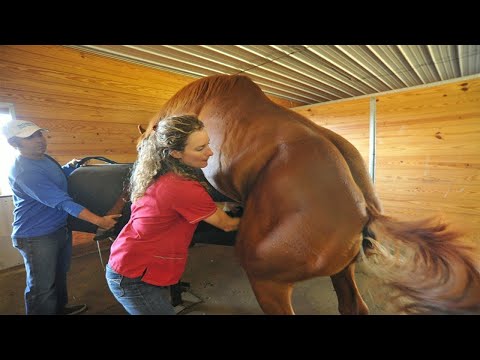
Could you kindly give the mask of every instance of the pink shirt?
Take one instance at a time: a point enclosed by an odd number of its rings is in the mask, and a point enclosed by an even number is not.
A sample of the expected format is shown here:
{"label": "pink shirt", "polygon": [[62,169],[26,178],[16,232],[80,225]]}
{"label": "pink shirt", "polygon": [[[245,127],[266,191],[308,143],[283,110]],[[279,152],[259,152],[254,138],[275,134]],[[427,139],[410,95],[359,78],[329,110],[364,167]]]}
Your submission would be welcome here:
{"label": "pink shirt", "polygon": [[142,281],[153,285],[164,286],[175,284],[179,281],[185,269],[189,246],[198,223],[202,220],[214,214],[217,208],[212,198],[199,182],[188,180],[173,173],[167,173],[156,180],[147,190],[144,196],[137,200],[132,206],[130,220],[122,230],[111,247],[109,262],[110,267],[118,273],[129,278],[142,277]]}

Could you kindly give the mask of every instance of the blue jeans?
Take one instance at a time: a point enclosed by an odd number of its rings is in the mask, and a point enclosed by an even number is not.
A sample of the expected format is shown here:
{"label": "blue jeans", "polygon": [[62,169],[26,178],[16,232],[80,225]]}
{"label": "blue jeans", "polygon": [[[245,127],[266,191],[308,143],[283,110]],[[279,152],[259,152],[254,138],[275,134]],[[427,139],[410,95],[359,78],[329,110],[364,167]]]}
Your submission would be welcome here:
{"label": "blue jeans", "polygon": [[125,309],[131,315],[175,315],[175,311],[171,303],[169,286],[155,286],[141,281],[141,277],[135,278],[128,278],[116,273],[107,263],[106,270],[106,279],[110,290],[116,299]]}
{"label": "blue jeans", "polygon": [[67,273],[70,267],[72,250],[72,234],[65,226],[52,233],[43,236],[24,238],[12,238],[14,247],[18,249],[23,258],[26,272],[26,286],[24,294],[25,302],[25,310],[27,315],[43,315],[60,314],[68,301],[67,284]]}

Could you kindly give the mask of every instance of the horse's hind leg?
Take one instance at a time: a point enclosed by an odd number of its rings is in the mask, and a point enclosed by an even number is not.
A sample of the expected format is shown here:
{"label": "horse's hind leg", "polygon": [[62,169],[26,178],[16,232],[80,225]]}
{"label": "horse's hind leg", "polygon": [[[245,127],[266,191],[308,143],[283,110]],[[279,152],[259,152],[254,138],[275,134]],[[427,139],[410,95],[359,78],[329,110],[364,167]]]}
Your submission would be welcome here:
{"label": "horse's hind leg", "polygon": [[343,315],[367,315],[369,312],[368,308],[361,296],[356,285],[354,276],[355,262],[351,262],[348,266],[338,273],[330,277],[337,295],[339,313]]}
{"label": "horse's hind leg", "polygon": [[294,315],[294,311],[292,306],[291,299],[293,287],[293,284],[272,281],[270,280],[258,280],[250,277],[250,282],[258,302],[265,314],[274,315]]}

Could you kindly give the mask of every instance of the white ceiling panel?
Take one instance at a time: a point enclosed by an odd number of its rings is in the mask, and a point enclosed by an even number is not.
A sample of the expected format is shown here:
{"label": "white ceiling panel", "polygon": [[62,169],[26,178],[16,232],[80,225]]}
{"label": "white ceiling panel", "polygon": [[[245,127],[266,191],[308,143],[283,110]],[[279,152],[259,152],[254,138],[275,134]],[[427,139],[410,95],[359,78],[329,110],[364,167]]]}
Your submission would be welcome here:
{"label": "white ceiling panel", "polygon": [[306,105],[401,89],[426,84],[480,74],[480,45],[76,45],[71,47],[122,60],[198,78],[216,74],[246,74],[268,94],[296,101]]}

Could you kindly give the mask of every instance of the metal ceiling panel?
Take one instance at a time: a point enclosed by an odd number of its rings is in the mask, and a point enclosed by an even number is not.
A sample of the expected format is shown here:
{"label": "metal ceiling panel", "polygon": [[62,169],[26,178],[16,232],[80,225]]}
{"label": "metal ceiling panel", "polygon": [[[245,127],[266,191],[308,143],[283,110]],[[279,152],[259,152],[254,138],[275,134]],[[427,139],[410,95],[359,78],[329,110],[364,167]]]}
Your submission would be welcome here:
{"label": "metal ceiling panel", "polygon": [[[270,84],[273,87],[281,85],[288,91],[290,91],[294,94],[306,97],[313,101],[321,101],[338,99],[342,96],[337,96],[327,92],[320,88],[324,84],[318,83],[317,87],[310,83],[313,81],[302,74],[295,73],[272,62],[270,55],[255,51],[254,46],[250,46],[245,49],[239,45],[234,53],[239,54],[238,48],[243,51],[242,55],[248,62],[230,58],[226,55],[230,50],[226,47],[223,48],[223,53],[220,58],[223,64],[227,65],[231,68],[223,73],[235,74],[242,73],[258,77],[264,83]],[[200,46],[173,46],[177,50],[184,51],[190,55],[196,56],[204,58],[213,55],[207,53],[208,50]],[[272,49],[270,52],[276,50]],[[345,94],[340,95],[345,96]]]}
{"label": "metal ceiling panel", "polygon": [[[190,65],[182,63],[180,68],[179,63],[176,59],[171,59],[150,53],[146,51],[140,51],[125,45],[102,45],[100,46],[90,46],[86,48],[81,48],[84,50],[92,50],[93,52],[98,54],[148,66],[168,71],[178,72],[195,77],[203,77],[216,74],[214,71],[208,71],[205,69],[196,65]],[[73,46],[77,48],[79,46]]]}
{"label": "metal ceiling panel", "polygon": [[267,94],[289,99],[304,104],[312,104],[372,94],[480,74],[480,45],[76,45],[71,47],[122,60],[198,78],[216,74],[245,74],[252,78]]}
{"label": "metal ceiling panel", "polygon": [[[282,46],[271,46],[288,55],[287,57],[279,58],[273,60],[285,67],[304,75],[312,79],[317,83],[319,82],[323,86],[330,88],[335,94],[339,91],[350,96],[355,96],[362,95],[363,93],[343,82],[339,81],[335,78],[319,68],[319,66],[315,67],[308,63],[308,61],[303,61],[303,54],[299,54],[282,51]],[[309,51],[305,47],[304,51]],[[342,96],[343,99],[346,96]]]}
{"label": "metal ceiling panel", "polygon": [[343,45],[337,47],[350,57],[352,61],[358,64],[375,78],[379,80],[387,86],[389,90],[405,87],[405,84],[377,57],[367,46],[357,45],[353,46]]}
{"label": "metal ceiling panel", "polygon": [[309,50],[333,64],[337,68],[342,70],[348,74],[346,78],[351,82],[355,82],[355,81],[364,83],[373,88],[375,92],[380,92],[389,90],[389,89],[384,82],[377,78],[370,72],[359,64],[352,58],[353,54],[349,56],[348,51],[342,50],[345,46],[337,46],[330,45],[326,46],[308,46]]}
{"label": "metal ceiling panel", "polygon": [[349,89],[353,89],[361,94],[375,93],[376,90],[362,82],[356,81],[352,81],[352,77],[348,73],[337,67],[333,64],[311,52],[308,48],[305,48],[306,52],[291,53],[290,57],[296,61],[307,65],[307,66],[320,74],[324,74],[338,82],[345,93]]}
{"label": "metal ceiling panel", "polygon": [[454,61],[454,59],[458,59],[458,54],[456,45],[429,45],[428,48],[432,57],[435,67],[440,75],[441,79],[445,80],[453,78],[460,77],[460,70],[458,61]]}
{"label": "metal ceiling panel", "polygon": [[[352,91],[345,91],[344,88],[345,88],[344,84],[339,83],[335,84],[335,79],[323,76],[317,72],[315,73],[309,69],[307,65],[298,64],[298,62],[291,58],[291,54],[282,51],[272,46],[266,46],[263,45],[250,47],[246,49],[251,51],[268,49],[269,52],[265,59],[271,59],[263,65],[264,67],[277,75],[281,75],[284,74],[295,80],[312,88],[316,92],[320,91],[321,95],[332,100],[352,96]],[[322,81],[319,80],[321,76]]]}
{"label": "metal ceiling panel", "polygon": [[437,70],[433,64],[433,60],[431,56],[427,46],[423,45],[413,46],[400,46],[400,49],[414,70],[420,78],[423,84],[426,84],[442,80]]}
{"label": "metal ceiling panel", "polygon": [[476,45],[458,45],[459,63],[461,76],[467,76],[477,74],[479,73],[480,54],[479,50],[480,46]]}
{"label": "metal ceiling panel", "polygon": [[[169,59],[177,59],[177,70],[185,72],[186,66],[190,66],[194,64],[205,71],[213,71],[220,74],[235,74],[243,72],[249,74],[255,80],[271,88],[276,89],[285,95],[285,93],[298,98],[302,101],[308,101],[319,102],[333,99],[325,93],[318,89],[310,88],[293,77],[279,71],[273,72],[267,67],[260,67],[255,64],[265,63],[264,59],[254,54],[249,57],[249,62],[241,61],[223,55],[217,58],[212,58],[212,52],[207,49],[200,46],[191,47],[185,46],[128,46],[131,48],[140,51],[144,51],[150,54],[156,54],[161,58],[168,56]],[[341,98],[337,96],[334,99]]]}
{"label": "metal ceiling panel", "polygon": [[415,86],[421,84],[421,80],[410,65],[397,46],[391,45],[366,45],[396,76],[407,86]]}
{"label": "metal ceiling panel", "polygon": [[[281,82],[286,82],[297,88],[304,89],[310,92],[313,98],[320,96],[324,98],[324,99],[333,100],[339,99],[345,96],[346,94],[316,80],[314,80],[300,72],[291,69],[277,62],[277,59],[271,59],[264,62],[261,68],[257,67],[246,72],[247,74],[256,73],[262,70],[266,70],[270,73],[264,75]],[[262,56],[256,51],[255,47],[249,47],[247,49],[258,56]],[[266,56],[264,59],[268,59]]]}

